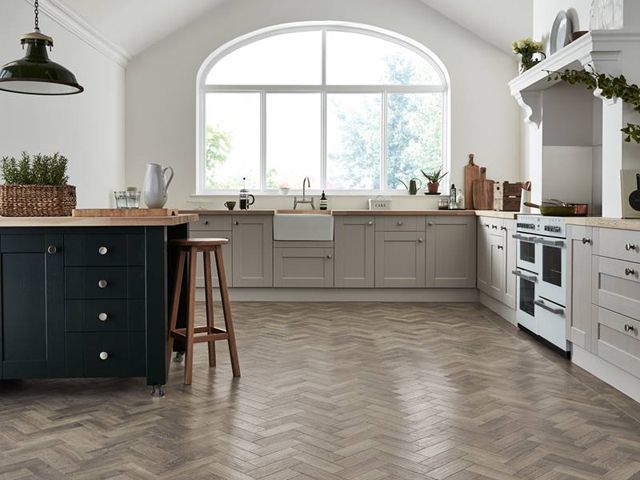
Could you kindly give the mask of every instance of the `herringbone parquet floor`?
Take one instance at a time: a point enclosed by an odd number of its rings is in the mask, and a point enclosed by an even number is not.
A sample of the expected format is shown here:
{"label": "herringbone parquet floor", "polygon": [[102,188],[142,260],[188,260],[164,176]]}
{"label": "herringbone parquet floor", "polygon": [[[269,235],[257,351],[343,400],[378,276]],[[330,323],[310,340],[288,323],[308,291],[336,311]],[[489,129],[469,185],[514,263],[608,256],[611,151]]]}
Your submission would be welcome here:
{"label": "herringbone parquet floor", "polygon": [[165,399],[152,398],[141,380],[71,380],[0,382],[0,479],[226,479],[230,480],[387,479],[465,480],[470,479],[602,479],[611,480],[640,479],[640,406],[539,345],[477,304],[286,304],[239,303],[234,305],[243,378],[232,379],[226,346],[218,343],[218,369],[208,370],[205,344],[198,347],[192,387],[182,387],[182,365],[174,363]]}

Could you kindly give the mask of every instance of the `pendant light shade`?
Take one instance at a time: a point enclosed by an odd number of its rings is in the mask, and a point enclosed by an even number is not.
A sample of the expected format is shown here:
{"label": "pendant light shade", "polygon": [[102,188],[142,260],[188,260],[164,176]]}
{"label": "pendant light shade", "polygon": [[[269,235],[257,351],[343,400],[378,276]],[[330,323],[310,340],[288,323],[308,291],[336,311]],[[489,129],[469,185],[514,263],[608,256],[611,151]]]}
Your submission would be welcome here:
{"label": "pendant light shade", "polygon": [[53,38],[40,33],[38,26],[38,0],[35,3],[36,26],[34,32],[24,35],[21,39],[21,43],[26,49],[26,55],[21,59],[7,64],[0,68],[0,90],[17,93],[36,95],[69,95],[84,92],[83,86],[79,85],[74,74],[62,66],[48,59],[47,48],[53,47]]}

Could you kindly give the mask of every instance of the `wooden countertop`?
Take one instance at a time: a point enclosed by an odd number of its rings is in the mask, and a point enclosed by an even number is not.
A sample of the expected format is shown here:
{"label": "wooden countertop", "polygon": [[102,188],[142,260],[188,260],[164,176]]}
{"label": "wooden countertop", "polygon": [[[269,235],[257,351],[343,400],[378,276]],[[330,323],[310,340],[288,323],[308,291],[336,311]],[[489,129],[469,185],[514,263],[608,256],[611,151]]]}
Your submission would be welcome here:
{"label": "wooden countertop", "polygon": [[188,210],[180,210],[180,214],[191,214],[214,215],[274,215],[277,210],[273,209],[254,209],[244,210],[236,209],[232,210],[224,209],[190,209]]}
{"label": "wooden countertop", "polygon": [[506,219],[516,219],[519,212],[498,211],[488,210],[476,210],[475,212],[476,216],[483,217],[497,218]]}
{"label": "wooden countertop", "polygon": [[640,219],[621,219],[606,217],[567,217],[565,221],[566,225],[575,225],[582,226],[606,228],[637,231],[640,231]]}
{"label": "wooden countertop", "polygon": [[[203,215],[273,215],[277,213],[292,214],[330,214],[334,216],[472,216],[476,213],[472,210],[439,210],[435,209],[425,210],[368,210],[364,209],[358,210],[341,210],[337,209],[325,211],[298,210],[294,211],[289,209],[235,210],[229,210],[217,209],[211,210],[199,209],[197,210],[180,210],[180,213],[197,213]],[[497,213],[508,213],[506,212],[494,212]]]}
{"label": "wooden countertop", "polygon": [[175,216],[143,217],[36,217],[0,217],[0,228],[5,227],[120,227],[149,226],[172,226],[184,224],[197,221],[199,217],[195,214],[180,214]]}

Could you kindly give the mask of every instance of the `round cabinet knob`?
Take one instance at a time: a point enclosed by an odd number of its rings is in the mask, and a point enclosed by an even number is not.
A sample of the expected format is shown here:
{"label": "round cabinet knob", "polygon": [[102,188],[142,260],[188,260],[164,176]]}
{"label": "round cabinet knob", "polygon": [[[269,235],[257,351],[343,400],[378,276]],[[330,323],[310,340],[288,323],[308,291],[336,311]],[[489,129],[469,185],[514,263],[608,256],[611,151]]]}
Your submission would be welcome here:
{"label": "round cabinet knob", "polygon": [[234,225],[239,225],[239,223],[236,219],[236,221],[234,221]]}
{"label": "round cabinet knob", "polygon": [[99,280],[98,285],[99,288],[101,289],[105,289],[108,285],[107,281],[105,280]]}
{"label": "round cabinet knob", "polygon": [[370,221],[367,223],[369,226],[373,225],[374,222],[372,221]]}
{"label": "round cabinet knob", "polygon": [[103,256],[107,254],[108,252],[108,248],[104,246],[100,246],[98,250],[99,255]]}
{"label": "round cabinet knob", "polygon": [[51,255],[55,254],[57,251],[57,247],[54,245],[49,245],[47,249],[47,253]]}
{"label": "round cabinet knob", "polygon": [[418,239],[418,243],[423,243],[423,241],[424,241],[422,237],[421,237],[419,238]]}
{"label": "round cabinet knob", "polygon": [[589,238],[582,238],[582,244],[584,245],[588,244],[590,245],[592,244],[592,240]]}
{"label": "round cabinet knob", "polygon": [[497,248],[498,250],[502,250],[505,248],[501,245],[498,245]]}
{"label": "round cabinet knob", "polygon": [[109,358],[109,354],[108,353],[103,351],[99,355],[100,360],[105,361]]}
{"label": "round cabinet knob", "polygon": [[328,259],[331,259],[332,257],[332,255],[328,254],[330,255],[326,255],[327,260]]}
{"label": "round cabinet knob", "polygon": [[403,225],[403,222],[402,221],[398,221],[397,224],[399,226]]}
{"label": "round cabinet knob", "polygon": [[434,222],[430,221],[428,222],[427,223],[428,226],[433,226],[434,224]]}
{"label": "round cabinet knob", "polygon": [[102,312],[104,313],[99,313],[98,318],[101,322],[105,322],[108,318],[108,317],[107,313]]}
{"label": "round cabinet knob", "polygon": [[204,223],[204,225],[209,225],[209,221],[207,220],[205,220]]}

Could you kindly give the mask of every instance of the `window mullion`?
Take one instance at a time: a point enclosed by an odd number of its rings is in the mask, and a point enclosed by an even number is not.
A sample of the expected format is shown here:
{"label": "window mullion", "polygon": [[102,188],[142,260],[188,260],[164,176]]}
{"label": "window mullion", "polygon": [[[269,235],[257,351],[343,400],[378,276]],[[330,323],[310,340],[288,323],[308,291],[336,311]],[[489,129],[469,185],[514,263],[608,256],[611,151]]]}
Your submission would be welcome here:
{"label": "window mullion", "polygon": [[267,153],[267,141],[266,134],[267,130],[266,119],[266,92],[262,91],[260,94],[260,162],[260,191],[266,191]]}
{"label": "window mullion", "polygon": [[387,136],[387,127],[388,105],[387,99],[388,95],[386,90],[383,90],[382,94],[381,117],[381,149],[380,158],[381,156],[380,166],[381,170],[380,175],[380,188],[383,192],[389,190],[387,174],[388,170],[388,159]]}
{"label": "window mullion", "polygon": [[326,189],[327,169],[327,94],[325,90],[321,94],[321,187],[324,191]]}

